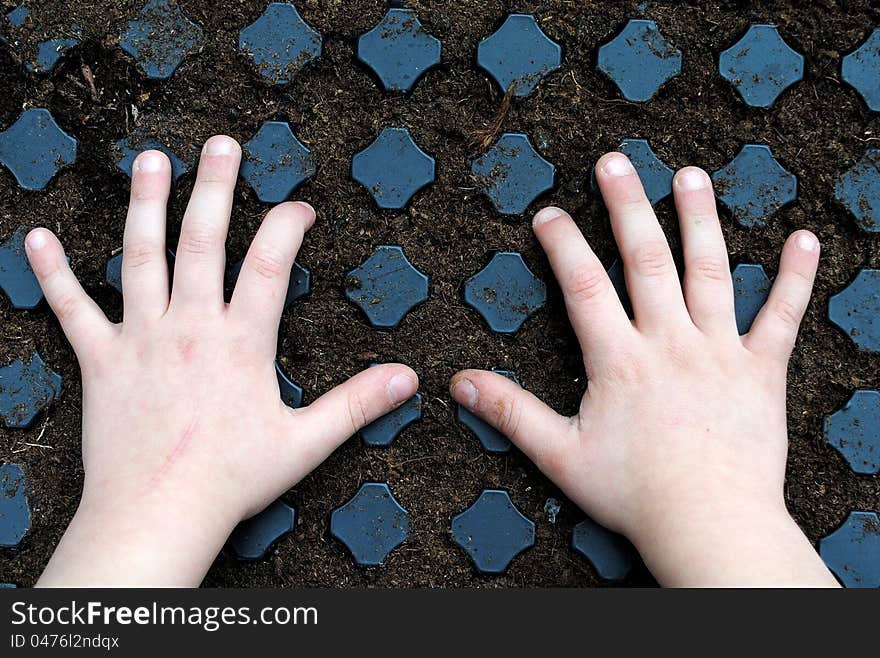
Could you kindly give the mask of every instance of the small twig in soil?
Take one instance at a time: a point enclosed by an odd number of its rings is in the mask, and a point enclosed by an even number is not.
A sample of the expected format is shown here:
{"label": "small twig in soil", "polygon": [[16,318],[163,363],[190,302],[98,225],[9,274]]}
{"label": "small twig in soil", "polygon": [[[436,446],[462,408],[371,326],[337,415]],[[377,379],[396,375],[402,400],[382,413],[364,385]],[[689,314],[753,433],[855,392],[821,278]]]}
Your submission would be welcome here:
{"label": "small twig in soil", "polygon": [[513,95],[517,85],[511,85],[508,89],[502,101],[498,112],[495,117],[488,126],[482,129],[475,130],[471,136],[471,144],[486,149],[496,138],[501,129],[504,120],[509,112]]}

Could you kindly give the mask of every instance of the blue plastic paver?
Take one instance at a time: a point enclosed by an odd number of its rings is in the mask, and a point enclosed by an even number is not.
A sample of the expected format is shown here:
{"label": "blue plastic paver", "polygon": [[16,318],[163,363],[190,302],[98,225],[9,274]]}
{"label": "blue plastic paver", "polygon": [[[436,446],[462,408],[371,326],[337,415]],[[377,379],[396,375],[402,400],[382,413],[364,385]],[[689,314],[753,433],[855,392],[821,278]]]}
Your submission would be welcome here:
{"label": "blue plastic paver", "polygon": [[35,352],[27,362],[17,359],[6,366],[0,368],[0,416],[8,428],[28,428],[40,412],[51,404],[61,393],[62,378],[45,364],[39,354]]}
{"label": "blue plastic paver", "polygon": [[477,501],[466,510],[453,518],[451,528],[453,540],[468,553],[478,570],[483,573],[492,574],[502,573],[506,571],[511,561],[520,553],[533,546],[535,541],[535,525],[517,509],[506,491],[488,489],[483,491]]}
{"label": "blue plastic paver", "polygon": [[404,8],[391,8],[379,24],[361,36],[358,43],[358,59],[373,70],[379,78],[386,91],[410,91],[421,76],[427,71],[440,63],[442,46],[439,40],[427,33],[413,10]]}
{"label": "blue plastic paver", "polygon": [[572,538],[572,547],[589,560],[601,578],[614,581],[626,578],[632,570],[640,561],[637,551],[626,538],[610,531],[589,518],[586,518],[574,527]]}
{"label": "blue plastic paver", "polygon": [[869,232],[880,232],[880,149],[868,149],[862,159],[840,177],[835,186],[835,198],[853,214],[859,227],[863,230]]}
{"label": "blue plastic paver", "polygon": [[134,161],[140,153],[149,150],[155,150],[163,153],[170,159],[173,180],[175,181],[188,172],[192,164],[192,160],[185,161],[155,138],[138,135],[131,135],[114,143],[116,154],[116,165],[123,172],[131,178]]}
{"label": "blue plastic paver", "polygon": [[767,299],[771,288],[771,283],[762,265],[758,264],[739,264],[734,270],[732,274],[735,308],[735,317],[739,334],[744,335],[748,333],[754,321]]}
{"label": "blue plastic paver", "polygon": [[363,311],[372,325],[376,327],[396,327],[410,310],[428,299],[429,282],[428,277],[415,268],[406,258],[401,247],[384,245],[376,248],[372,255],[359,267],[348,274],[346,282],[346,296]]}
{"label": "blue plastic paver", "polygon": [[644,102],[650,100],[665,82],[681,73],[682,63],[682,53],[668,42],[659,31],[653,20],[631,19],[616,37],[599,48],[598,57],[598,69],[607,75],[618,87],[625,99],[635,102]]}
{"label": "blue plastic paver", "polygon": [[137,18],[128,22],[127,27],[120,40],[120,47],[133,58],[141,70],[148,78],[160,80],[170,78],[186,56],[201,47],[204,41],[204,36],[201,27],[189,20],[180,9],[176,0],[147,0]]}
{"label": "blue plastic paver", "polygon": [[631,320],[634,316],[632,306],[626,285],[623,261],[618,256],[607,270],[608,275],[624,309]]}
{"label": "blue plastic paver", "polygon": [[30,15],[30,9],[23,5],[15,8],[8,12],[5,17],[9,24],[15,27],[22,27],[25,23]]}
{"label": "blue plastic paver", "polygon": [[843,58],[841,73],[842,79],[858,91],[870,109],[875,112],[880,112],[880,29],[875,29],[865,42],[857,50]]}
{"label": "blue plastic paver", "polygon": [[[512,446],[510,440],[503,434],[460,404],[456,407],[456,419],[470,430],[477,438],[485,450],[490,453],[501,454],[509,452]],[[494,372],[507,378],[521,386],[520,381],[513,372],[495,369]]]}
{"label": "blue plastic paver", "polygon": [[31,519],[30,508],[28,500],[29,485],[21,467],[16,464],[1,464],[0,469],[0,547],[7,548],[17,547],[30,529]]}
{"label": "blue plastic paver", "polygon": [[0,246],[0,286],[9,298],[11,306],[15,309],[30,310],[35,308],[39,305],[43,298],[42,290],[31,268],[27,258],[24,243],[28,230],[20,227],[9,239]]}
{"label": "blue plastic paver", "polygon": [[280,365],[276,360],[275,365],[275,369],[280,391],[280,395],[283,402],[289,407],[295,409],[299,408],[302,404],[304,392],[302,388],[296,384],[285,374]]}
{"label": "blue plastic paver", "polygon": [[774,25],[753,24],[742,38],[735,45],[721,53],[719,61],[719,70],[722,77],[730,82],[737,90],[747,105],[768,109],[787,88],[803,79],[804,71],[804,57],[785,42]]}
{"label": "blue plastic paver", "polygon": [[60,169],[73,163],[76,159],[77,141],[60,128],[49,111],[42,108],[25,110],[12,126],[0,133],[0,163],[8,168],[22,188],[35,191],[43,190]]}
{"label": "blue plastic paver", "polygon": [[[647,196],[652,205],[655,205],[672,193],[672,184],[675,172],[657,157],[646,139],[625,139],[620,142],[616,150],[627,156],[638,174]],[[591,175],[591,186],[597,192],[599,191],[594,168]]]}
{"label": "blue plastic paver", "polygon": [[241,560],[259,560],[267,554],[272,545],[284,536],[294,532],[296,519],[296,510],[278,499],[257,515],[238,524],[231,534],[229,540],[229,546],[235,556]]}
{"label": "blue plastic paver", "polygon": [[880,518],[876,512],[852,511],[841,527],[828,536],[820,540],[820,554],[825,563],[847,588],[880,588]]}
{"label": "blue plastic paver", "polygon": [[843,408],[825,418],[823,432],[826,439],[847,461],[855,473],[872,475],[880,473],[880,392],[873,390],[857,390]]}
{"label": "blue plastic paver", "polygon": [[480,42],[477,55],[477,62],[497,83],[502,91],[506,93],[513,88],[512,92],[515,96],[522,97],[528,96],[546,76],[560,67],[562,52],[561,46],[545,35],[532,14],[510,14],[500,28],[494,33]]}
{"label": "blue plastic paver", "polygon": [[768,218],[783,206],[797,198],[798,182],[796,176],[785,169],[773,156],[769,147],[765,145],[746,144],[729,164],[712,175],[718,197],[730,211],[736,221],[746,228],[765,225]]}
{"label": "blue plastic paver", "polygon": [[366,188],[381,209],[402,209],[419,190],[435,181],[435,159],[426,153],[416,145],[407,129],[399,128],[385,128],[373,143],[354,156],[352,163],[352,177]]}
{"label": "blue plastic paver", "polygon": [[499,333],[515,333],[529,317],[543,307],[546,299],[546,285],[529,270],[520,254],[512,252],[497,252],[486,267],[464,283],[464,298],[466,303],[480,313],[486,321],[492,331]]}
{"label": "blue plastic paver", "polygon": [[410,525],[408,513],[397,501],[386,483],[364,483],[352,499],[332,513],[330,527],[331,535],[341,541],[351,552],[356,563],[365,566],[373,566],[382,564],[391,552],[410,536]]}
{"label": "blue plastic paver", "polygon": [[[284,304],[285,309],[297,300],[309,294],[311,290],[311,274],[309,270],[298,263],[294,261],[291,272]],[[232,266],[229,272],[229,278],[230,286],[234,288],[244,262],[243,259]]]}
{"label": "blue plastic paver", "polygon": [[848,287],[829,299],[828,319],[842,329],[861,350],[869,352],[880,352],[880,270],[863,268]]}
{"label": "blue plastic paver", "polygon": [[300,184],[315,174],[316,169],[310,150],[304,146],[294,134],[288,123],[279,121],[268,121],[263,124],[253,138],[242,145],[243,155],[240,172],[242,177],[251,185],[259,200],[265,203],[280,203],[285,201]]}
{"label": "blue plastic paver", "polygon": [[[422,397],[421,393],[416,393],[413,397],[391,412],[383,416],[361,429],[359,433],[364,444],[373,447],[383,447],[390,446],[401,432],[413,423],[421,419],[422,415]],[[374,367],[380,364],[370,364]]]}
{"label": "blue plastic paver", "polygon": [[276,2],[269,5],[263,14],[254,22],[241,30],[239,37],[239,49],[253,60],[260,75],[269,82],[278,85],[285,85],[290,83],[304,66],[321,55],[322,49],[322,37],[301,16],[293,4]]}
{"label": "blue plastic paver", "polygon": [[472,165],[472,172],[482,191],[487,196],[498,213],[505,215],[522,215],[537,197],[554,187],[555,177],[555,167],[536,152],[527,135],[519,133],[504,133],[487,153],[474,161]]}
{"label": "blue plastic paver", "polygon": [[[46,73],[51,72],[66,53],[81,44],[79,36],[69,36],[50,39],[39,43],[37,47],[37,52],[35,61],[25,63],[25,67],[29,72],[36,73]],[[71,30],[75,33],[79,31],[75,29]]]}
{"label": "blue plastic paver", "polygon": [[[122,269],[123,253],[121,252],[108,259],[105,268],[105,283],[121,294],[123,293],[122,282]],[[169,270],[169,286],[173,277],[173,272],[175,261],[175,252],[169,249],[167,251],[167,259]]]}
{"label": "blue plastic paver", "polygon": [[0,583],[0,589],[13,589],[17,588],[17,585],[9,583]]}

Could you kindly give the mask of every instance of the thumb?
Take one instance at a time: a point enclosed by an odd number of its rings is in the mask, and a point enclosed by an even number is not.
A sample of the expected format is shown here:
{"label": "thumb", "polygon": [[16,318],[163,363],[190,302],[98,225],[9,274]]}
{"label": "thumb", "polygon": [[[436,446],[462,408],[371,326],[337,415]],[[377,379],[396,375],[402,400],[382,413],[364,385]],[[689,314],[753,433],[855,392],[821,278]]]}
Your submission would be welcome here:
{"label": "thumb", "polygon": [[563,417],[521,386],[498,373],[478,370],[466,370],[456,374],[451,381],[450,388],[453,398],[460,404],[505,435],[553,481],[560,476],[571,444],[568,438],[574,436],[573,427],[569,419]]}
{"label": "thumb", "polygon": [[369,368],[326,393],[306,408],[293,411],[293,423],[296,435],[301,438],[295,445],[296,469],[302,471],[301,478],[319,465],[342,443],[355,434],[362,428],[395,409],[412,397],[417,392],[419,384],[418,377],[411,368],[400,364],[388,364]]}

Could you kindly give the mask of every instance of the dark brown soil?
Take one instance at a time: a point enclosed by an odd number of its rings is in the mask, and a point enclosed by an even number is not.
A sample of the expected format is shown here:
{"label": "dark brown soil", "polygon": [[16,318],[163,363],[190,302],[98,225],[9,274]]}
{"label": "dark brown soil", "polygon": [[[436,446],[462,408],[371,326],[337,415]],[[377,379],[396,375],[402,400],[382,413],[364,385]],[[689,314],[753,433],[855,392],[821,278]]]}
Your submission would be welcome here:
{"label": "dark brown soil", "polygon": [[[549,305],[514,337],[495,336],[462,301],[461,282],[483,266],[492,250],[517,250],[544,281],[553,278],[526,220],[506,221],[496,217],[469,177],[470,161],[481,153],[473,137],[493,128],[503,98],[475,65],[476,44],[498,26],[508,10],[535,11],[545,32],[564,45],[564,66],[525,100],[514,101],[499,126],[504,130],[523,131],[558,169],[558,189],[545,200],[570,209],[600,255],[610,263],[615,251],[604,212],[589,193],[589,167],[624,137],[645,137],[670,166],[723,167],[745,142],[768,143],[779,160],[800,178],[800,199],[774,216],[766,228],[745,230],[724,218],[732,262],[758,262],[773,272],[785,235],[802,226],[817,232],[825,246],[817,287],[791,367],[789,405],[791,456],[786,493],[791,510],[813,542],[834,529],[852,509],[878,510],[880,477],[856,476],[821,436],[822,418],[843,404],[856,387],[880,387],[880,357],[858,353],[851,341],[826,320],[827,301],[863,267],[880,267],[880,238],[859,233],[852,218],[832,201],[833,180],[880,140],[880,121],[839,78],[840,59],[880,24],[880,5],[868,0],[800,2],[653,2],[641,13],[636,2],[490,1],[414,2],[427,29],[444,42],[443,67],[427,74],[409,96],[386,97],[354,58],[356,37],[379,21],[386,7],[379,0],[299,0],[302,15],[326,37],[325,53],[286,88],[266,88],[235,50],[238,30],[261,14],[265,2],[182,0],[186,13],[203,26],[208,43],[165,83],[146,82],[115,44],[123,24],[141,2],[42,0],[31,7],[42,24],[75,19],[89,39],[48,77],[27,77],[5,51],[0,56],[0,128],[10,125],[24,106],[49,107],[63,128],[79,139],[79,160],[40,194],[21,191],[6,170],[0,171],[0,240],[22,225],[45,224],[60,234],[80,280],[112,317],[120,317],[121,299],[103,283],[104,262],[120,247],[127,196],[127,178],[113,168],[111,144],[138,127],[182,151],[221,131],[244,141],[267,119],[286,118],[317,157],[318,174],[298,192],[319,209],[319,224],[310,232],[299,260],[313,272],[313,294],[286,312],[281,331],[279,356],[311,399],[376,360],[400,360],[421,374],[426,415],[388,450],[366,449],[354,439],[284,497],[300,511],[296,538],[282,541],[272,557],[250,565],[221,556],[205,582],[213,586],[578,586],[599,584],[591,566],[568,546],[579,512],[567,500],[555,526],[542,513],[545,500],[560,493],[520,455],[488,456],[470,434],[455,423],[446,382],[462,366],[514,369],[527,387],[560,411],[573,412],[584,386],[584,374],[558,292],[551,286]],[[33,584],[74,511],[81,485],[79,372],[72,352],[48,309],[16,313],[0,298],[0,363],[35,349],[64,377],[64,398],[28,432],[0,430],[0,460],[22,463],[33,484],[33,530],[17,554],[0,557],[0,581]],[[751,22],[775,22],[788,41],[807,57],[807,77],[768,111],[749,110],[716,71],[718,53],[735,42]],[[537,523],[537,546],[516,559],[505,577],[479,577],[448,535],[451,516],[469,505],[484,487],[506,488],[519,508]],[[624,102],[612,84],[595,70],[595,51],[632,16],[652,17],[666,36],[684,52],[684,72],[644,106]],[[438,162],[438,180],[401,213],[380,212],[349,174],[351,158],[388,125],[405,126]],[[431,277],[431,298],[393,331],[373,331],[341,292],[346,274],[381,244],[401,244],[412,263]],[[381,569],[359,569],[327,529],[329,513],[369,480],[387,481],[411,515],[415,534]],[[229,259],[241,258],[266,208],[241,184],[229,242]],[[173,239],[192,184],[188,176],[175,188],[171,226]],[[674,215],[666,201],[658,209],[671,240],[678,244]],[[641,571],[629,583],[650,584],[650,575]]]}

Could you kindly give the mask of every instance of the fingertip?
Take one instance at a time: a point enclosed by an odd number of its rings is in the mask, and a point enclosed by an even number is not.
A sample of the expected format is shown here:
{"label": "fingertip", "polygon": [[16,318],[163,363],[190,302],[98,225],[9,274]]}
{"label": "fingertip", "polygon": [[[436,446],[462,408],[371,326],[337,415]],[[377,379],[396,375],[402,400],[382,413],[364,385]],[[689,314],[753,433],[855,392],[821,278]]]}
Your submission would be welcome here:
{"label": "fingertip", "polygon": [[813,253],[818,255],[821,249],[820,243],[817,237],[811,232],[807,230],[798,230],[792,236],[794,245],[800,250],[809,253]]}
{"label": "fingertip", "polygon": [[203,150],[206,155],[213,156],[228,156],[240,153],[241,148],[238,142],[230,136],[224,135],[216,135],[209,138],[206,142]]}
{"label": "fingertip", "polygon": [[533,218],[533,229],[537,230],[541,226],[561,217],[568,215],[565,211],[557,207],[549,206],[539,211]]}
{"label": "fingertip", "polygon": [[26,251],[35,252],[42,250],[48,245],[52,235],[52,233],[44,228],[40,227],[32,230],[26,236],[25,241]]}
{"label": "fingertip", "polygon": [[677,172],[674,177],[674,183],[677,189],[688,191],[695,191],[709,188],[712,184],[711,178],[704,170],[698,167],[690,166],[683,168]]}
{"label": "fingertip", "polygon": [[293,203],[304,215],[306,230],[309,230],[314,224],[316,220],[316,210],[312,205],[304,201],[297,201]]}
{"label": "fingertip", "polygon": [[168,157],[160,151],[156,150],[148,150],[139,154],[134,161],[133,170],[134,173],[157,173],[171,168],[170,161]]}
{"label": "fingertip", "polygon": [[455,374],[450,382],[450,394],[456,402],[472,410],[476,408],[478,396],[478,390],[469,376],[469,371],[462,371]]}
{"label": "fingertip", "polygon": [[631,162],[627,156],[620,152],[614,151],[605,154],[597,161],[596,168],[596,176],[619,177],[634,174],[635,170]]}

